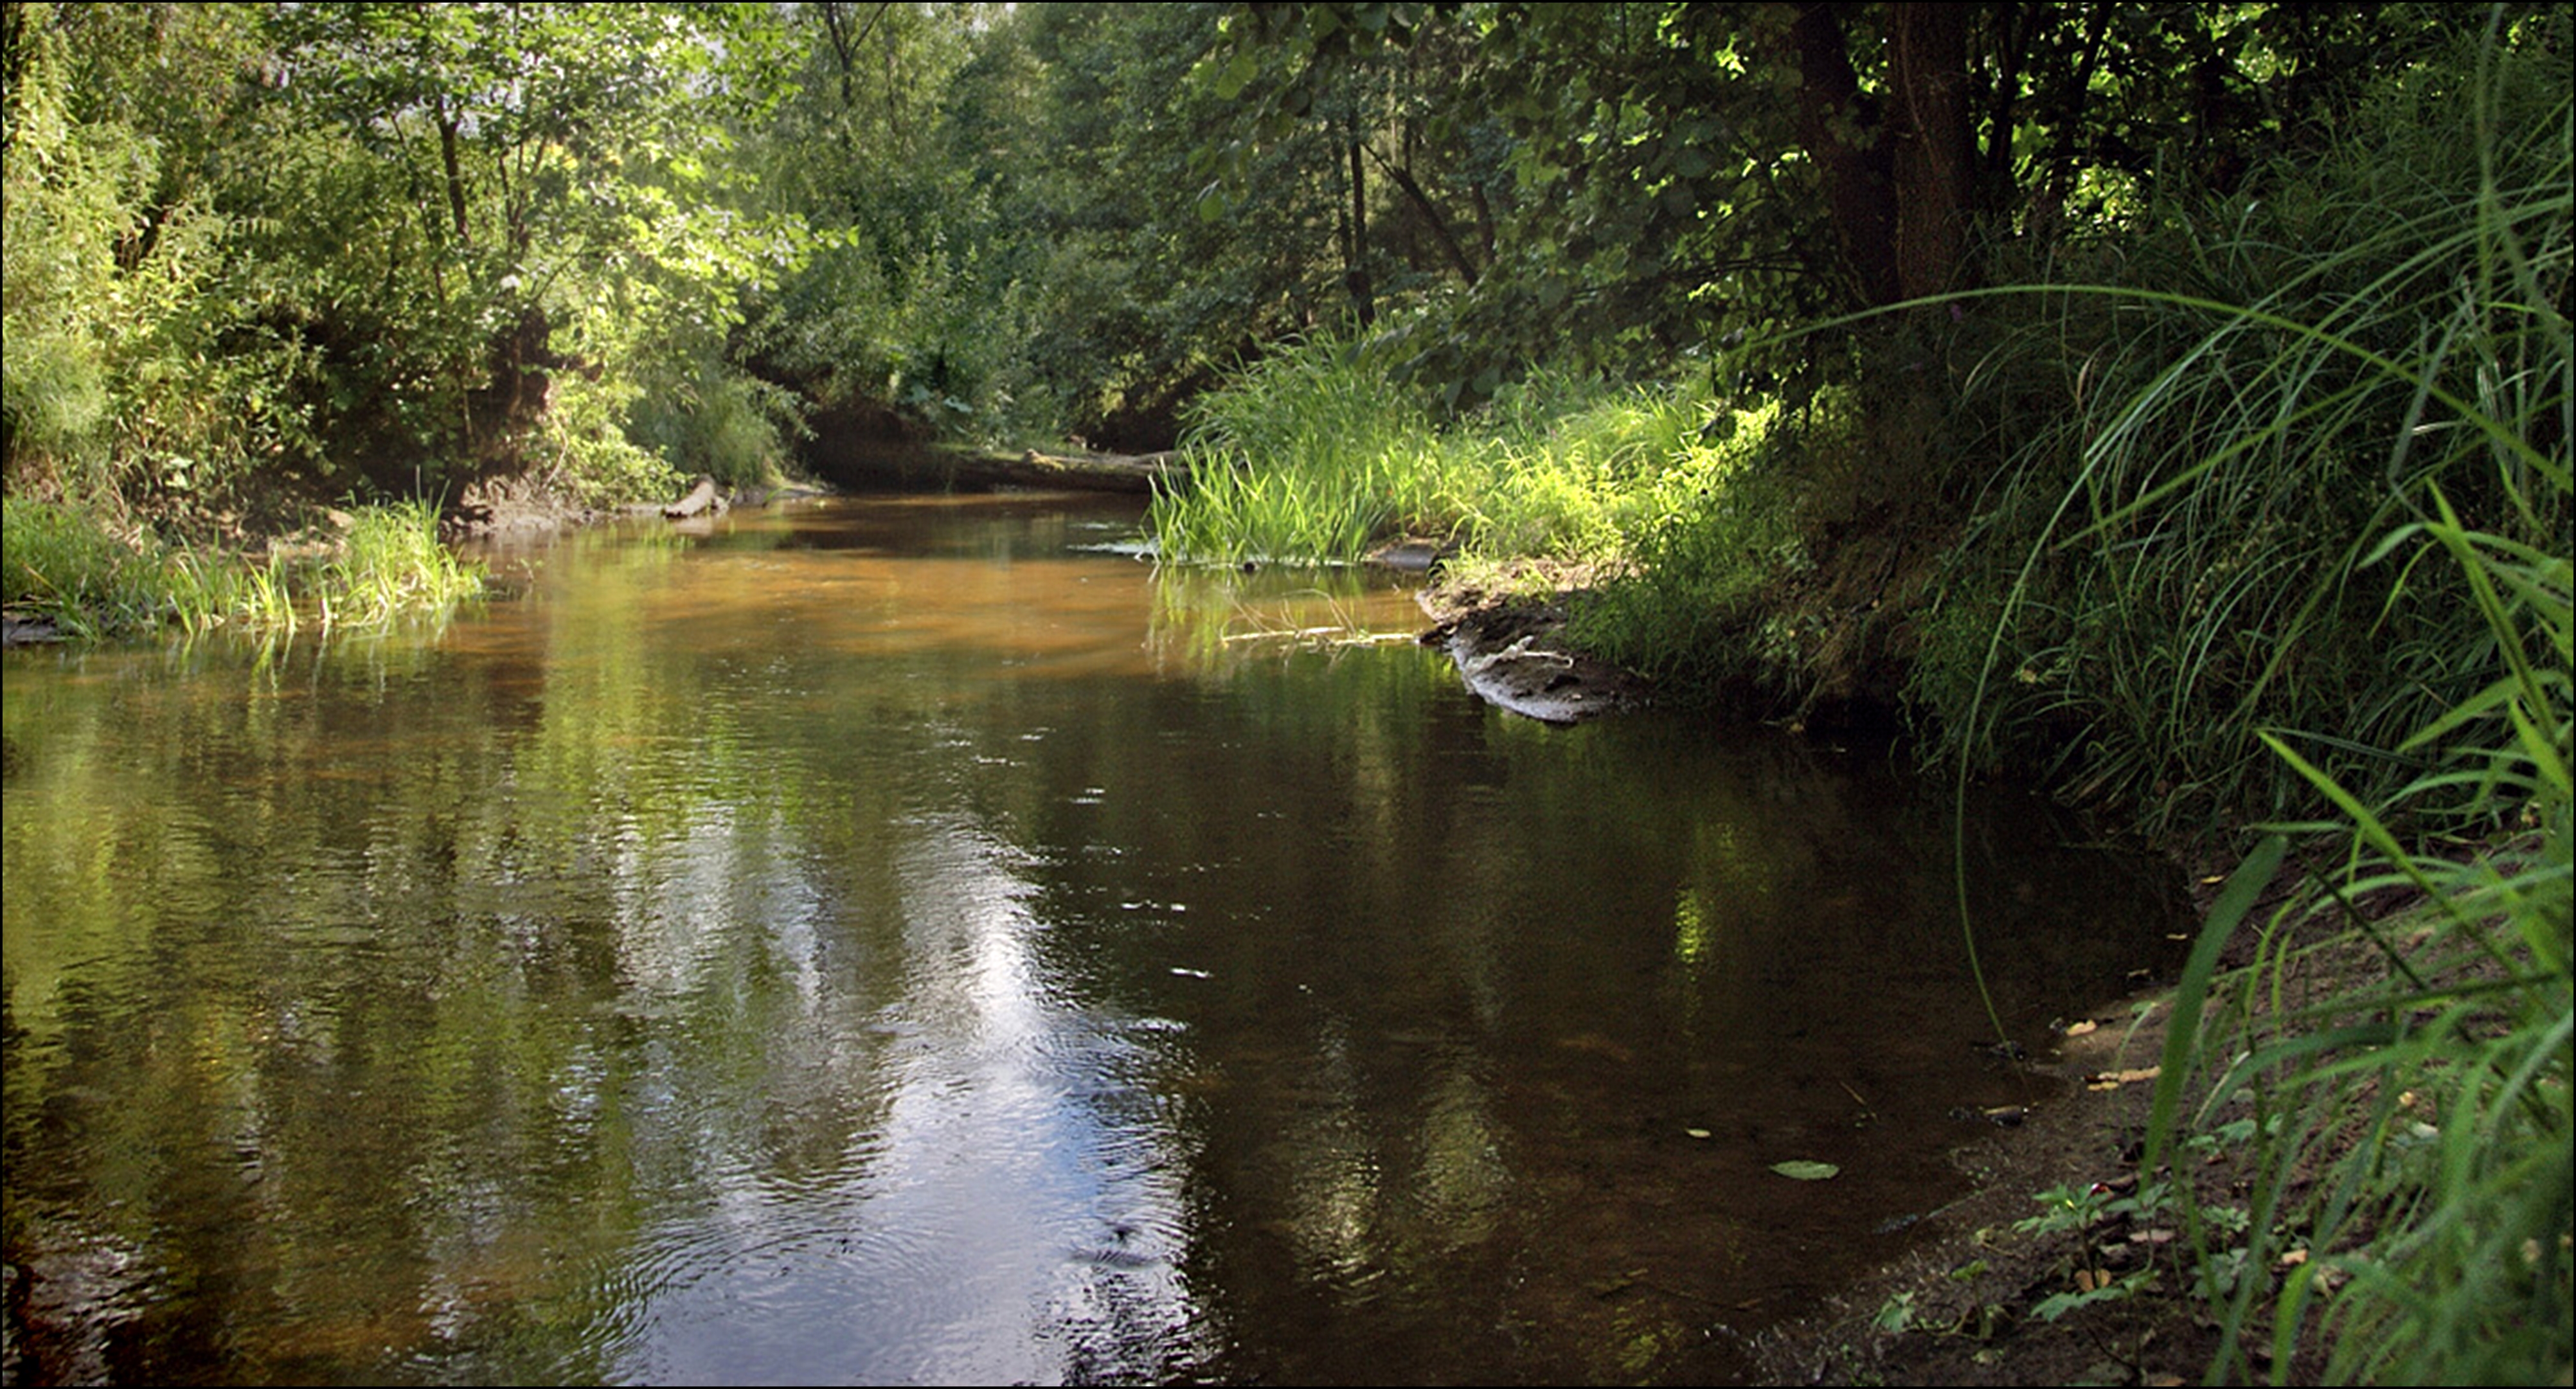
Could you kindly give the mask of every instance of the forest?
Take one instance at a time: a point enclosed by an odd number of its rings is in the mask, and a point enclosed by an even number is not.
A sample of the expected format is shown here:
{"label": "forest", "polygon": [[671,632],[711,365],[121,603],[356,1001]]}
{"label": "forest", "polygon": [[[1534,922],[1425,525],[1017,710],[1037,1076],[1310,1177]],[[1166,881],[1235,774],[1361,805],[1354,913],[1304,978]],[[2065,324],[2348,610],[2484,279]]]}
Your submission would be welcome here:
{"label": "forest", "polygon": [[[1146,523],[1166,562],[1338,562],[1415,538],[1477,602],[1564,602],[1568,639],[1713,717],[1887,734],[1961,779],[2013,773],[2170,847],[2222,845],[2233,864],[2184,981],[2143,1168],[2201,1138],[2242,1149],[2259,1218],[2231,1232],[2179,1215],[2201,1257],[2171,1277],[2223,1332],[2214,1377],[2264,1373],[2307,1336],[2339,1379],[2565,1381],[2570,1331],[2570,1098],[2571,477],[2571,16],[2563,5],[2413,5],[1472,3],[1102,4],[7,4],[1,430],[9,614],[88,636],[287,621],[314,590],[348,613],[471,589],[438,523],[503,496],[588,508],[813,475],[858,485],[851,460],[889,449],[1177,452],[1191,479],[1157,494]],[[2240,930],[2276,974],[2328,930],[2378,942],[2386,978],[2293,1011],[2217,961]],[[2288,852],[2308,876],[2287,898],[2257,894]]]}

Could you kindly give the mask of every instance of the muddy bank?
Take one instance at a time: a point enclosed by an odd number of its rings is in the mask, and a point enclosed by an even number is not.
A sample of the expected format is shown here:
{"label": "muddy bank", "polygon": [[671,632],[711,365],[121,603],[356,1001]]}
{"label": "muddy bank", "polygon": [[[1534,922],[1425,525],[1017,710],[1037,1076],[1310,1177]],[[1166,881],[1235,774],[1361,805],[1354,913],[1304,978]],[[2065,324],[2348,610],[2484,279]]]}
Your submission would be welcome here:
{"label": "muddy bank", "polygon": [[[1802,1319],[1766,1332],[1756,1347],[1760,1382],[1787,1384],[1863,1383],[2176,1385],[2201,1381],[2221,1346],[2212,1306],[2187,1291],[2188,1240],[2174,1208],[2132,1208],[2173,1004],[2172,980],[2154,979],[2134,993],[2065,1020],[2053,1051],[2029,1063],[2061,1087],[2057,1099],[2031,1106],[2022,1122],[1960,1147],[1952,1160],[1976,1185],[1971,1195],[1924,1217],[1919,1245]],[[2292,993],[2308,997],[2349,992],[2378,977],[2386,960],[2363,940],[2336,939],[2332,920],[2311,916],[2288,922],[2289,950],[2304,961]],[[2179,1155],[2153,1176],[2189,1180],[2204,1211],[2243,1204],[2255,1179],[2241,1149]],[[2171,852],[2191,883],[2193,924],[2204,920],[2238,856],[2204,844]],[[2241,1346],[2257,1366],[2292,1383],[2320,1383],[2328,1349],[2309,1334],[2278,1367],[2266,1336]],[[2292,855],[2258,899],[2253,917],[2261,918],[2336,858],[2328,839]],[[2241,931],[2219,953],[2221,974],[2255,965],[2260,933]],[[2393,892],[2361,904],[2365,915],[2385,919],[2414,900]],[[2180,1107],[2189,1113],[2205,1100],[2209,1076],[2186,1077]],[[2052,1196],[2071,1196],[2090,1217]]]}

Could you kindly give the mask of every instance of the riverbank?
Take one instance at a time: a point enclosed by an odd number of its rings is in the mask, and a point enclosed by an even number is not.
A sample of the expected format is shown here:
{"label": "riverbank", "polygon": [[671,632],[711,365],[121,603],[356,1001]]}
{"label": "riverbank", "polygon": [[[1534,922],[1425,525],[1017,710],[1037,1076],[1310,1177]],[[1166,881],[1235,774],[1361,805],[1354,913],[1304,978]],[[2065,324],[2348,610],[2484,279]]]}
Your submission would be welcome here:
{"label": "riverbank", "polygon": [[[2564,1081],[2539,1080],[2527,1155],[2541,1190],[2426,1167],[2436,1146],[2488,1151],[2473,1126],[2500,1076],[2564,1072],[2566,863],[2563,793],[2546,793],[2481,840],[2447,840],[2441,858],[2406,850],[2357,805],[2353,828],[2312,825],[2289,851],[2237,829],[2166,836],[2161,849],[2194,886],[2187,929],[2201,944],[2185,971],[2065,1019],[2051,1048],[2024,1063],[2058,1093],[2005,1117],[1953,1155],[1972,1192],[1920,1217],[1919,1242],[1830,1301],[1758,1338],[1758,1377],[1768,1383],[2179,1384],[2218,1374],[2307,1384],[2349,1375],[2352,1363],[2410,1355],[2529,1356],[2566,1368],[2565,1327],[2550,1359],[2548,1307],[2565,1302],[2565,1136],[2539,1114],[2565,1106]],[[1439,583],[1421,598],[1465,674],[1508,649],[1601,668],[1564,629],[1584,576],[1525,565],[1492,578]],[[2486,1257],[2494,1288],[2470,1293],[2428,1232],[2450,1222],[2539,1231]],[[2399,1315],[2446,1323],[2461,1345],[2423,1348],[2388,1329]],[[1657,1372],[1663,1382],[1704,1382],[1715,1371],[1686,1354]],[[2526,1298],[2536,1322],[2477,1302]],[[2414,1301],[2406,1314],[2387,1311],[2389,1288]],[[2189,1019],[2185,1044],[2168,1047],[2175,1018]]]}
{"label": "riverbank", "polygon": [[[2216,1338],[2194,1303],[2171,1288],[2100,1301],[2068,1316],[2035,1315],[2051,1299],[2092,1292],[2104,1275],[2131,1277],[2155,1259],[2174,1232],[2130,1218],[2019,1228],[2049,1215],[2045,1192],[2099,1193],[2099,1205],[2132,1193],[2173,1003],[2172,980],[2161,980],[2066,1020],[2053,1053],[2026,1059],[2029,1072],[2057,1082],[2056,1098],[1996,1118],[1953,1155],[1973,1191],[1919,1218],[1919,1243],[1821,1307],[1761,1334],[1753,1344],[1761,1383],[2181,1384],[2196,1379],[2214,1356]],[[1446,578],[1418,594],[1435,625],[1421,640],[1448,648],[1473,691],[1501,708],[1560,723],[1651,700],[1648,681],[1581,653],[1564,632],[1566,613],[1592,575],[1562,566],[1525,563],[1466,579]],[[1515,680],[1479,683],[1478,670],[1536,663],[1566,671],[1570,684],[1541,692],[1562,702],[1537,709],[1513,699]],[[2204,915],[2231,865],[2203,847],[2176,855],[2196,885],[2195,916]],[[1686,1354],[1657,1374],[1664,1383],[1706,1382],[1697,1358]],[[2214,1200],[2242,1179],[2221,1164],[2199,1174]],[[2240,943],[2233,966],[2249,963]]]}

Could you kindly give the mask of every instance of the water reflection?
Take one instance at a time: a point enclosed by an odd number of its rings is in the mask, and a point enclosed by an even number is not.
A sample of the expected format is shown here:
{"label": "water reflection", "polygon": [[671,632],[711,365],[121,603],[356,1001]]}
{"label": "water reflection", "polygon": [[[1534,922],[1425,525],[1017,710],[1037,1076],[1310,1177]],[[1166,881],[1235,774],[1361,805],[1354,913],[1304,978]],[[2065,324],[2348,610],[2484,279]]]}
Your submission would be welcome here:
{"label": "water reflection", "polygon": [[[438,630],[283,649],[10,654],[5,687],[5,1134],[11,1374],[25,1378],[485,1380],[1694,1379],[1729,1373],[1726,1344],[1896,1246],[1878,1227],[1949,1199],[1953,1107],[2029,1098],[1972,1046],[1985,1030],[1950,917],[1948,802],[1871,761],[1652,718],[1550,730],[1475,706],[1433,653],[1352,639],[1411,627],[1410,599],[1352,573],[1164,571],[1088,548],[1133,526],[1133,511],[1031,499],[904,499],[738,516],[691,533],[591,534],[511,561],[523,596]],[[2065,839],[2043,806],[2000,797],[1971,822],[1974,904],[2006,1014],[2023,1029],[2107,993],[2158,945],[2153,880]],[[1831,1191],[1783,1191],[1768,1164],[1796,1156],[1844,1166]]]}

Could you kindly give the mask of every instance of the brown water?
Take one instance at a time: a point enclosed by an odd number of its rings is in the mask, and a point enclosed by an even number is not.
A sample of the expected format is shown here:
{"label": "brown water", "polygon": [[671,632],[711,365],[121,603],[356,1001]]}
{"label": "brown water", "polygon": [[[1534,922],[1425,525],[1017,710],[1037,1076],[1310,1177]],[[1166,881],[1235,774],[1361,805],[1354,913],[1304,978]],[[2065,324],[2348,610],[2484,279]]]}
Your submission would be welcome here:
{"label": "brown water", "polygon": [[[1550,729],[1477,706],[1433,652],[1331,639],[1419,626],[1406,594],[1348,573],[1167,571],[1089,547],[1133,533],[1133,508],[1029,497],[842,501],[669,532],[592,533],[504,563],[525,591],[432,629],[289,646],[11,653],[5,660],[5,1144],[8,1367],[14,1379],[439,1381],[1703,1380],[1742,1372],[1741,1340],[1903,1246],[1906,1222],[1963,1191],[1943,1153],[1979,1131],[1951,1111],[2032,1098],[2031,1084],[1994,1060],[1952,909],[1949,792],[1864,757],[1657,716]],[[2088,848],[2029,797],[1983,797],[1966,831],[1979,944],[2008,1023],[2028,1040],[2167,952],[2152,873]],[[1821,1183],[1774,1174],[1789,1159],[1838,1164]]]}

